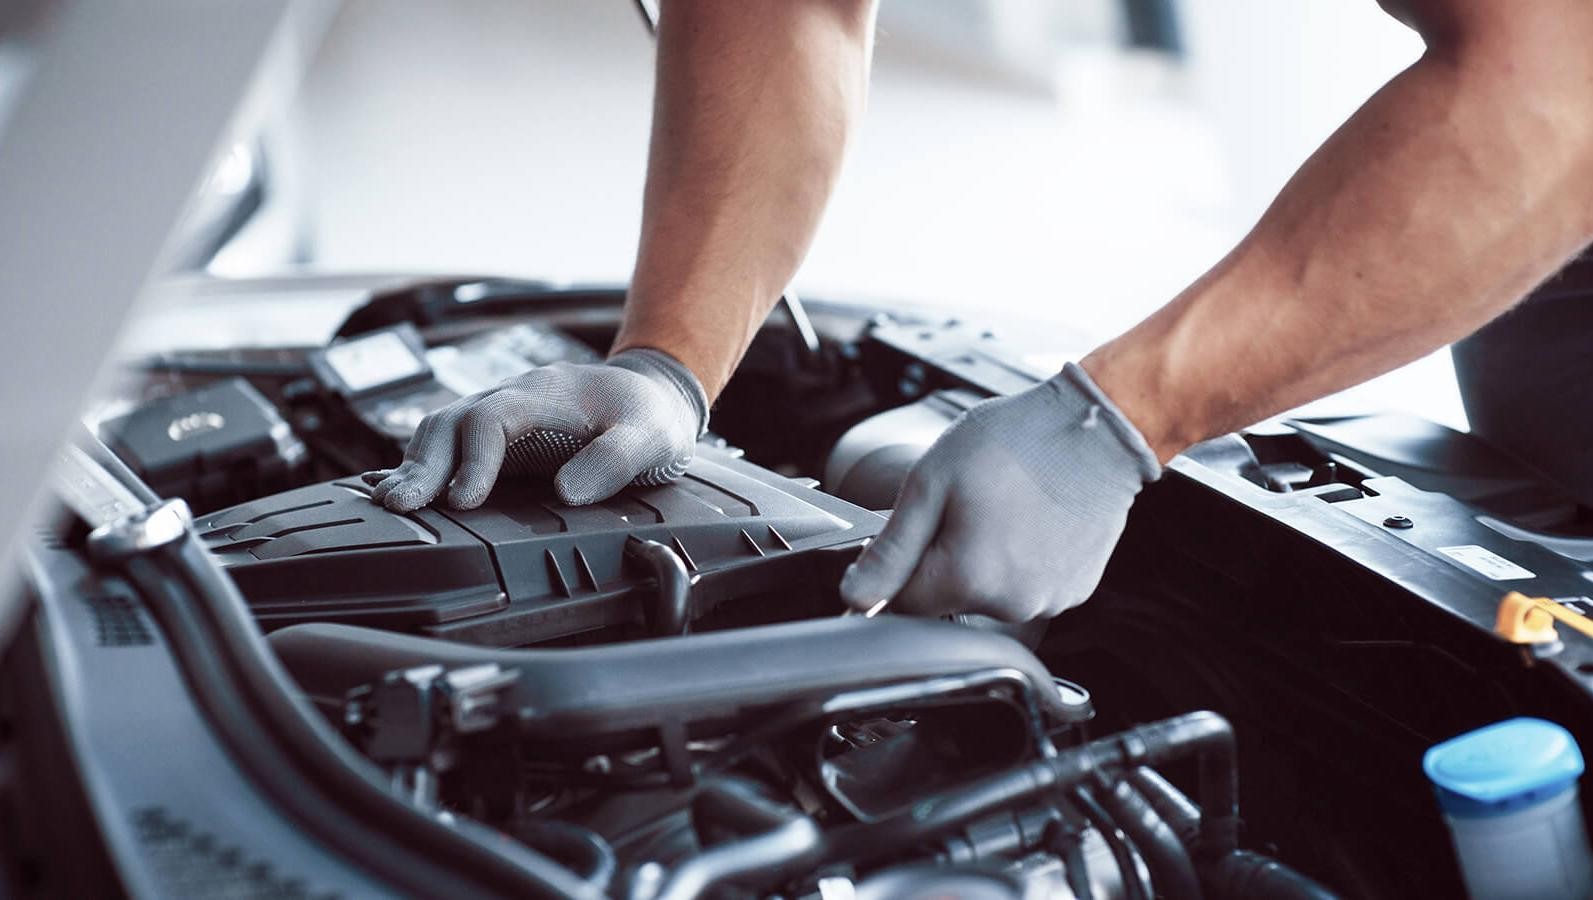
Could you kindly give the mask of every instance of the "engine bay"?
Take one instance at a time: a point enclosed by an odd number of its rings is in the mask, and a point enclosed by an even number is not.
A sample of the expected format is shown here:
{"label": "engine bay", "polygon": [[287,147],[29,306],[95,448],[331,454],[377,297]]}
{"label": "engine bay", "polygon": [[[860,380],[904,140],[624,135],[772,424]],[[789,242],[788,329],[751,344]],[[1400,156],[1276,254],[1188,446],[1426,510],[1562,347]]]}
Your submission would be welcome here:
{"label": "engine bay", "polygon": [[[596,359],[611,337],[622,290],[554,290],[517,282],[440,281],[377,294],[348,317],[330,345],[170,352],[139,361],[93,420],[103,453],[88,462],[192,511],[193,564],[226,575],[296,695],[383,778],[392,797],[475,842],[512,841],[555,867],[570,893],[630,897],[1409,897],[1458,893],[1458,866],[1418,758],[1430,744],[1507,715],[1542,715],[1593,741],[1593,641],[1574,619],[1593,613],[1593,515],[1471,437],[1417,421],[1369,418],[1280,422],[1194,448],[1143,496],[1099,592],[1086,606],[1047,624],[842,615],[839,575],[883,523],[907,469],[962,410],[1049,374],[991,330],[959,322],[833,303],[766,325],[724,396],[686,476],[664,487],[633,487],[592,507],[563,506],[545,483],[505,480],[481,509],[393,512],[371,502],[359,472],[393,465],[424,414],[538,364]],[[133,566],[113,577],[71,559],[96,541],[82,522],[64,524],[39,548],[36,581],[66,580],[99,598],[94,628],[177,629],[169,613],[133,611],[151,591]],[[1568,626],[1551,643],[1510,638],[1499,601],[1511,590],[1558,605]]]}

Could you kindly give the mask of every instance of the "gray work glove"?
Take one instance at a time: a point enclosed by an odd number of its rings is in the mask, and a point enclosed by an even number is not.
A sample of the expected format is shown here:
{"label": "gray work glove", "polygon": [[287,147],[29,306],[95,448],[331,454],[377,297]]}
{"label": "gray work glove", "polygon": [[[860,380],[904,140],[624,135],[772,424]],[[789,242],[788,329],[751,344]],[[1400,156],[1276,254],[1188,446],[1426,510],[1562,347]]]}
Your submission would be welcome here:
{"label": "gray work glove", "polygon": [[890,522],[847,572],[840,589],[848,605],[863,611],[890,597],[892,610],[923,614],[978,613],[1013,622],[1054,616],[1084,601],[1096,587],[1123,529],[1130,506],[1144,484],[1160,476],[1161,467],[1143,437],[1079,366],[1069,364],[1056,377],[1014,396],[987,401],[969,410],[932,446],[908,475]]}
{"label": "gray work glove", "polygon": [[373,486],[372,499],[395,511],[406,512],[431,503],[447,487],[449,505],[463,510],[478,507],[488,497],[500,473],[552,476],[559,498],[571,505],[591,504],[614,494],[629,484],[660,485],[680,477],[691,461],[697,440],[706,430],[709,401],[696,375],[670,355],[654,349],[629,349],[616,354],[604,364],[555,363],[509,379],[493,389],[461,399],[425,417],[417,428],[399,468],[362,475]]}

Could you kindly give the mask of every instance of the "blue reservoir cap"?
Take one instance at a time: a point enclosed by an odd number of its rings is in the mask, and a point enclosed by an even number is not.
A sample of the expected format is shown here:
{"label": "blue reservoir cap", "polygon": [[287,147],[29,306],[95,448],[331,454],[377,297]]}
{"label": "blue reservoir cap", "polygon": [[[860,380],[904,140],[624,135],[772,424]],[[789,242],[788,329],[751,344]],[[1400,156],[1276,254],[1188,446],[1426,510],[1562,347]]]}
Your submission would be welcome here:
{"label": "blue reservoir cap", "polygon": [[1469,817],[1500,815],[1531,807],[1572,789],[1585,768],[1582,755],[1572,735],[1558,724],[1536,718],[1514,718],[1478,729],[1431,747],[1424,755],[1423,770],[1434,785],[1442,808],[1451,815]]}

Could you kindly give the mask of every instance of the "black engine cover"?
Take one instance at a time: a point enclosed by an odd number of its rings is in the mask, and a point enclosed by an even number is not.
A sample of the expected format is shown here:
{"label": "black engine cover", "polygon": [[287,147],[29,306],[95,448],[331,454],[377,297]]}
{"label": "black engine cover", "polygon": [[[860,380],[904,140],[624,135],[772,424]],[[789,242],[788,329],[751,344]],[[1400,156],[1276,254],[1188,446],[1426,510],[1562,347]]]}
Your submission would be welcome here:
{"label": "black engine cover", "polygon": [[458,511],[439,506],[399,515],[372,503],[358,478],[316,484],[210,514],[196,523],[208,546],[227,568],[266,629],[307,622],[340,622],[419,632],[484,644],[522,645],[607,626],[643,626],[642,602],[652,595],[653,572],[625,552],[631,537],[671,546],[691,576],[690,617],[701,616],[728,599],[812,586],[832,592],[841,570],[884,522],[884,518],[705,445],[682,480],[666,487],[628,489],[607,501],[586,507],[566,507],[543,481],[506,480],[480,510]]}

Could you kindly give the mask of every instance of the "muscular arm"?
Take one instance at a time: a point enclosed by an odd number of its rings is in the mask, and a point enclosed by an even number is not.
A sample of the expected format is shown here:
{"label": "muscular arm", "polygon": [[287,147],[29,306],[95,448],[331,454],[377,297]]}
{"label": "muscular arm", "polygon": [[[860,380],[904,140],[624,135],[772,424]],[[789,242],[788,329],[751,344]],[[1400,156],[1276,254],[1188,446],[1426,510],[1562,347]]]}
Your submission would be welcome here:
{"label": "muscular arm", "polygon": [[366,473],[374,501],[405,512],[445,497],[454,508],[475,508],[487,500],[503,471],[552,477],[560,498],[573,505],[597,502],[632,484],[654,485],[680,477],[706,425],[709,408],[807,251],[839,169],[847,138],[861,114],[867,83],[874,12],[874,0],[666,0],[660,23],[654,120],[638,260],[619,335],[607,364],[543,366],[442,408],[423,419],[398,468]]}
{"label": "muscular arm", "polygon": [[864,107],[872,39],[874,0],[666,0],[659,25],[655,109],[639,252],[623,322],[614,351],[644,346],[667,351],[696,374],[712,400],[725,385],[756,330],[794,274],[810,243],[839,171],[845,145]]}
{"label": "muscular arm", "polygon": [[1581,0],[1413,0],[1390,8],[1422,33],[1429,47],[1423,58],[1368,101],[1294,176],[1252,232],[1227,257],[1161,311],[1084,359],[1082,366],[1140,429],[1163,462],[1187,446],[1385,372],[1463,336],[1506,309],[1593,238],[1593,6]]}

